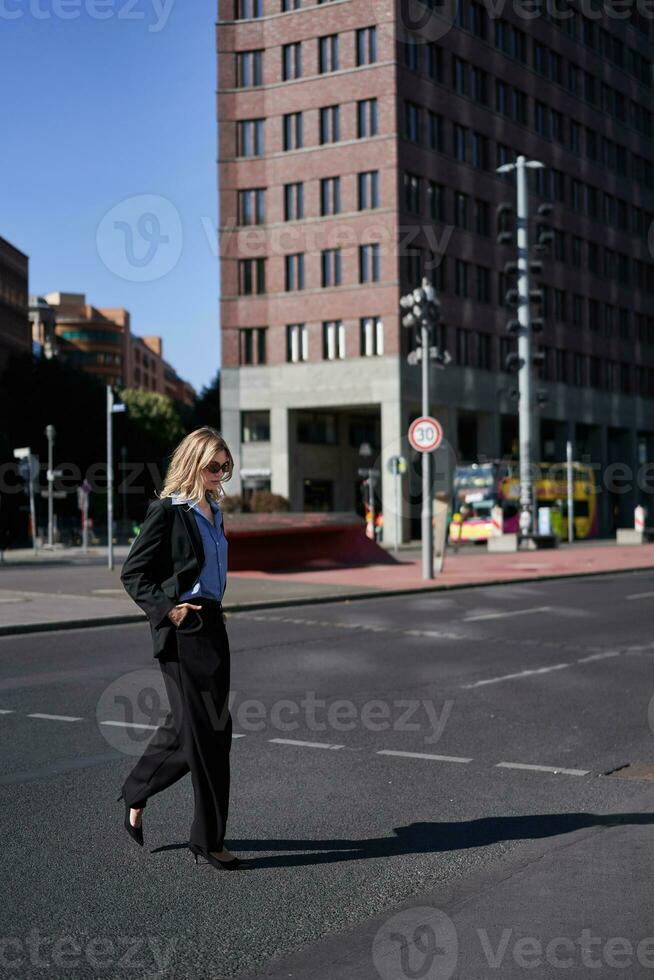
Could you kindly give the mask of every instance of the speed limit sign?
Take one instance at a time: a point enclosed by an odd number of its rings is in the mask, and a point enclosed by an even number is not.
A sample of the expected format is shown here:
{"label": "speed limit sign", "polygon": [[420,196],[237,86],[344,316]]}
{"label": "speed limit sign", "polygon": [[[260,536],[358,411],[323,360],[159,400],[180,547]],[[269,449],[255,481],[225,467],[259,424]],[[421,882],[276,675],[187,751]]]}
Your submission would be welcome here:
{"label": "speed limit sign", "polygon": [[430,452],[438,448],[442,441],[443,437],[443,430],[441,425],[435,418],[428,416],[423,416],[414,420],[409,427],[408,438],[412,448],[420,452]]}

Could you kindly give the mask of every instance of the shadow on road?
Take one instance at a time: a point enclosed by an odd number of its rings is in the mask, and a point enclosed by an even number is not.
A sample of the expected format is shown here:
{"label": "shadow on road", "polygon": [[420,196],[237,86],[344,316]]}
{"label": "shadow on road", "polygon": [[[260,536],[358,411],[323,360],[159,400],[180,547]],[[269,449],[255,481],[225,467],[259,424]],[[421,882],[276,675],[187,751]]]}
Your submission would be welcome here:
{"label": "shadow on road", "polygon": [[[567,813],[484,818],[460,822],[421,822],[394,829],[395,837],[383,837],[364,839],[336,839],[319,841],[308,839],[277,839],[257,840],[245,838],[227,838],[225,846],[236,853],[260,851],[310,852],[302,854],[282,854],[258,859],[247,857],[252,868],[271,868],[333,863],[403,855],[463,850],[509,840],[530,840],[556,836],[591,827],[612,827],[630,824],[654,824],[654,813],[623,813],[615,814]],[[151,853],[188,847],[186,844],[173,844],[153,849]]]}

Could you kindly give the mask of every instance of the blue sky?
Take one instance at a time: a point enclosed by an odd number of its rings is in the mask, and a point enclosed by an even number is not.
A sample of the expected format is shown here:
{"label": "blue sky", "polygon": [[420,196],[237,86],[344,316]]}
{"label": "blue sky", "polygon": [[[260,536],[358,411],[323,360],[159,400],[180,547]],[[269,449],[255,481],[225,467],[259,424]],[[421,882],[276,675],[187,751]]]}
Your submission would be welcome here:
{"label": "blue sky", "polygon": [[130,312],[133,333],[162,335],[166,359],[198,389],[213,378],[219,366],[219,268],[217,250],[217,172],[215,0],[0,0],[0,77],[2,81],[0,179],[2,194],[0,234],[30,257],[30,293],[42,294],[55,290],[85,293],[89,303],[97,307],[126,307]]}

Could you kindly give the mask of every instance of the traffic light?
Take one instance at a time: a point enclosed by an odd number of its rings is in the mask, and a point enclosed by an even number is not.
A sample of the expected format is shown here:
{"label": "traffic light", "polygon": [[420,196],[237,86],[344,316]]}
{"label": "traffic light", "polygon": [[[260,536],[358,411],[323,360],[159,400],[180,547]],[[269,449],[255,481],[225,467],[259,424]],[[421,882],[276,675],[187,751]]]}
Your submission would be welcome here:
{"label": "traffic light", "polygon": [[423,326],[427,331],[427,344],[428,350],[426,354],[437,366],[444,367],[452,359],[447,351],[441,351],[437,345],[440,304],[433,286],[424,276],[420,286],[400,298],[400,306],[405,312],[402,318],[402,326],[414,330],[414,344],[415,348],[409,355],[409,364],[416,364],[423,356],[422,349],[423,345],[422,334]]}
{"label": "traffic light", "polygon": [[510,352],[505,359],[505,364],[504,368],[507,373],[516,373],[524,366],[524,361],[519,356],[517,352]]}

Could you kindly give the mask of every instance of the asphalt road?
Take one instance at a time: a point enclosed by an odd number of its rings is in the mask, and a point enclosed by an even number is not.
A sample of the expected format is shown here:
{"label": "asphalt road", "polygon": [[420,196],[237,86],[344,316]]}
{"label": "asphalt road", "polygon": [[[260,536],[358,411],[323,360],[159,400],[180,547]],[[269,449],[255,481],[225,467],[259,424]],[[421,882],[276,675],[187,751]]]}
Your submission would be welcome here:
{"label": "asphalt road", "polygon": [[[604,955],[600,970],[575,959],[572,968],[529,969],[512,946],[510,961],[493,960],[504,929],[520,922],[520,936],[576,935],[576,918],[609,937],[652,936],[651,909],[641,896],[653,874],[654,782],[605,775],[614,769],[654,760],[654,638],[651,631],[654,572],[609,577],[534,583],[231,615],[228,625],[232,655],[232,789],[227,847],[253,861],[252,872],[230,875],[195,865],[186,848],[193,797],[189,776],[149,803],[144,816],[145,848],[139,850],[122,829],[122,804],[115,801],[124,777],[152,731],[168,709],[145,624],[0,638],[0,809],[2,820],[4,901],[0,913],[0,976],[198,978],[273,976],[398,980],[530,976],[652,976],[643,956],[626,971]],[[417,970],[408,960],[392,974],[379,961],[379,931],[401,907],[467,908],[469,929],[494,929],[483,954],[460,942],[456,959]],[[575,860],[573,840],[603,841],[593,858]],[[481,903],[509,880],[515,891],[511,904]],[[566,863],[556,860],[557,886],[535,878],[556,855],[567,854]],[[359,951],[356,969],[347,951]],[[587,836],[599,826],[604,837]]]}

